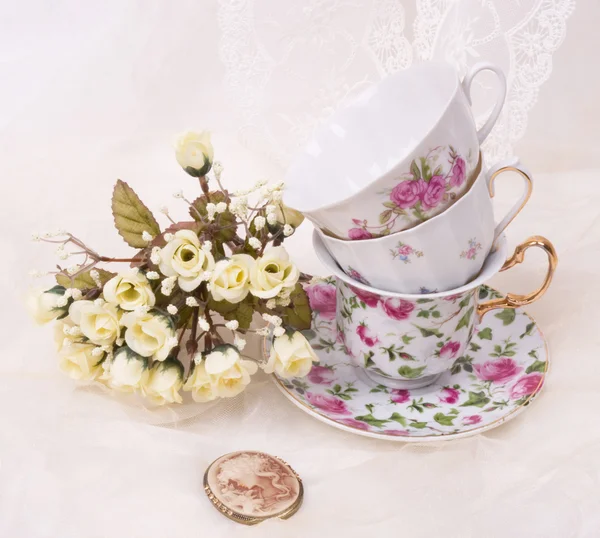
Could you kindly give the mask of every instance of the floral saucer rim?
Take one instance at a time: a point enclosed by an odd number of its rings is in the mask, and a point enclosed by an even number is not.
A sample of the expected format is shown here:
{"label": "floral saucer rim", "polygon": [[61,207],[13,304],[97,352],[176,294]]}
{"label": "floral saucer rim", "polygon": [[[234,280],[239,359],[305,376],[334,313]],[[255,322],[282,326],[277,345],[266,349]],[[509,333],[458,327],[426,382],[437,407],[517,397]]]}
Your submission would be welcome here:
{"label": "floral saucer rim", "polygon": [[[286,398],[291,401],[294,405],[323,423],[343,431],[369,438],[402,443],[430,443],[462,439],[474,436],[496,428],[520,415],[524,410],[532,404],[544,387],[550,367],[550,356],[548,342],[536,321],[530,314],[520,308],[515,311],[528,317],[538,332],[543,345],[545,367],[542,373],[543,377],[535,390],[518,405],[514,407],[507,413],[486,424],[463,431],[453,432],[443,432],[429,435],[415,436],[397,436],[384,433],[370,431],[345,424],[324,413],[310,407],[307,403],[296,397],[296,393],[289,390],[281,379],[275,373],[271,375],[273,382]],[[363,376],[356,375],[361,380]]]}

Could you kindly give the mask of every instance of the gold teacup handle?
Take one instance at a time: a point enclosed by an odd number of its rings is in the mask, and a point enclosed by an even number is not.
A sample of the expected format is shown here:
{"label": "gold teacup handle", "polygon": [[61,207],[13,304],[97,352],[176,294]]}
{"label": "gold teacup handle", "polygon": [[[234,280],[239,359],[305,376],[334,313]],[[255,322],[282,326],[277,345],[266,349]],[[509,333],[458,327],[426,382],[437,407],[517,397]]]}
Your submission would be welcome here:
{"label": "gold teacup handle", "polygon": [[531,247],[537,247],[543,249],[546,253],[548,257],[548,269],[544,281],[540,287],[535,291],[525,295],[508,293],[504,298],[493,299],[479,304],[477,310],[480,319],[485,314],[493,309],[516,308],[523,307],[536,301],[546,292],[552,280],[558,261],[558,256],[552,243],[547,239],[541,236],[532,236],[516,247],[512,256],[506,260],[500,271],[505,271],[524,261],[525,251]]}
{"label": "gold teacup handle", "polygon": [[495,228],[494,233],[494,243],[507,227],[521,211],[527,203],[531,195],[533,187],[533,179],[531,174],[517,159],[509,159],[496,164],[488,173],[489,177],[488,184],[489,194],[492,199],[495,195],[495,182],[498,177],[506,172],[516,172],[523,180],[524,189],[521,196],[501,221]]}

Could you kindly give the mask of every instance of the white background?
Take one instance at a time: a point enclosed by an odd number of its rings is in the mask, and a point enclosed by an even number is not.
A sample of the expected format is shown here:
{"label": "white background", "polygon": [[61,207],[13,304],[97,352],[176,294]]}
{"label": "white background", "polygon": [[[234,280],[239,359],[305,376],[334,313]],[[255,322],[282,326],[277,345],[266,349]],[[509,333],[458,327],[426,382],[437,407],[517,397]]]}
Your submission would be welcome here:
{"label": "white background", "polygon": [[[188,406],[181,413],[185,420],[174,422],[171,414],[149,415],[120,401],[75,387],[58,371],[49,330],[35,328],[24,313],[21,299],[30,282],[26,275],[31,268],[48,269],[53,262],[51,247],[29,243],[30,232],[63,227],[73,231],[102,253],[127,253],[110,221],[110,193],[116,177],[129,181],[152,209],[166,203],[176,211],[185,212],[170,196],[175,189],[194,195],[195,183],[177,168],[170,144],[175,134],[188,127],[213,129],[217,158],[225,163],[227,183],[235,188],[265,176],[279,180],[280,169],[244,149],[237,141],[235,111],[221,90],[224,71],[218,60],[217,4],[212,1],[0,2],[0,144],[2,280],[0,387],[0,537],[122,537],[264,536],[431,536],[592,537],[600,535],[600,375],[598,319],[600,223],[599,104],[600,72],[597,68],[599,1],[581,0],[567,25],[567,39],[555,55],[553,75],[542,89],[517,153],[537,176],[533,198],[508,233],[512,246],[535,232],[553,240],[561,258],[555,282],[545,297],[529,309],[549,341],[553,366],[544,392],[534,406],[502,428],[469,440],[423,447],[373,441],[334,430],[297,410],[263,377],[241,397],[212,407]],[[223,518],[209,504],[200,486],[204,469],[218,455],[243,448],[262,449],[287,459],[304,479],[307,501],[292,520],[246,529]],[[502,291],[527,291],[541,277],[543,257],[530,254],[525,265],[491,282]],[[308,225],[293,238],[293,254],[303,271],[320,271],[309,242]],[[509,188],[499,193],[498,207],[507,207],[512,193]]]}

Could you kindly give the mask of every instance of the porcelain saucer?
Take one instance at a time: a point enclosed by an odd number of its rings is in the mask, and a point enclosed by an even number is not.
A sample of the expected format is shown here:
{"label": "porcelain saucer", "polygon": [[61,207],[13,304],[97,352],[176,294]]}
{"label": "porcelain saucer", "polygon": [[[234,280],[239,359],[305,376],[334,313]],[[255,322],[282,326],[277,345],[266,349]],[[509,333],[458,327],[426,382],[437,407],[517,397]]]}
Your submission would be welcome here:
{"label": "porcelain saucer", "polygon": [[[529,406],[543,386],[549,363],[548,349],[543,336],[533,319],[521,309],[487,313],[474,333],[467,353],[455,361],[451,370],[444,373],[434,384],[414,390],[394,389],[374,384],[347,356],[343,342],[337,337],[335,325],[335,278],[328,278],[305,285],[313,310],[312,329],[305,333],[320,360],[305,378],[286,379],[273,375],[280,390],[303,411],[330,425],[359,435],[402,442],[422,442],[455,439],[478,434],[496,427],[515,417]],[[489,288],[482,287],[481,296],[498,293]]]}

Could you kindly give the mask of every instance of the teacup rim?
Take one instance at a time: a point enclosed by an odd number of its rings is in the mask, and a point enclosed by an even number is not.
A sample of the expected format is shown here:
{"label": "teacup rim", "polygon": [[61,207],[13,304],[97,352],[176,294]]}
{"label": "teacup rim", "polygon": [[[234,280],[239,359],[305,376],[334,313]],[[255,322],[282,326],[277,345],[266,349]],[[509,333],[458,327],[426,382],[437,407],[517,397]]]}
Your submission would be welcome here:
{"label": "teacup rim", "polygon": [[[418,294],[386,291],[378,289],[355,280],[344,272],[327,249],[324,242],[315,229],[313,233],[313,246],[318,258],[331,273],[345,283],[361,290],[381,296],[401,298],[409,300],[428,299],[436,299],[464,293],[472,290],[483,284],[500,271],[507,258],[508,250],[506,235],[502,234],[494,244],[483,265],[477,277],[464,285],[446,291]],[[498,261],[494,259],[490,260],[491,255],[496,255]]]}
{"label": "teacup rim", "polygon": [[[394,161],[393,165],[387,165],[385,169],[379,176],[363,186],[358,190],[338,200],[307,209],[291,204],[289,206],[303,213],[312,214],[325,210],[340,207],[364,193],[387,176],[402,163],[406,161],[420,148],[446,115],[451,103],[461,86],[459,73],[453,65],[446,61],[440,60],[430,60],[415,64],[421,67],[442,66],[450,73],[454,75],[454,86],[451,94],[446,101],[439,115],[436,120],[415,144],[410,147],[402,158]],[[319,132],[323,131],[335,123],[335,119],[354,103],[359,101],[370,90],[366,89],[338,109],[322,124],[315,130],[308,143],[304,145],[297,155],[305,156],[308,148]],[[407,70],[401,70],[383,79],[378,83],[387,83],[398,75],[402,74]],[[293,159],[287,169],[284,182],[288,183],[288,175],[297,159]]]}
{"label": "teacup rim", "polygon": [[467,199],[474,196],[473,192],[476,186],[482,181],[482,177],[488,179],[489,169],[484,160],[482,153],[480,152],[477,166],[473,173],[477,175],[468,190],[453,204],[440,213],[412,227],[385,235],[364,239],[352,240],[354,239],[345,239],[327,234],[321,229],[315,226],[315,230],[328,242],[351,245],[363,245],[368,243],[373,244],[380,242],[382,243],[387,239],[393,237],[395,241],[401,236],[405,237],[410,232],[418,231],[421,232],[438,223],[444,215],[447,215],[453,211],[458,211],[457,206],[461,207],[465,204]]}

